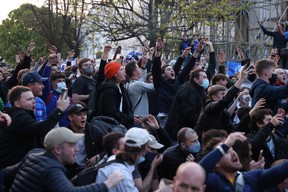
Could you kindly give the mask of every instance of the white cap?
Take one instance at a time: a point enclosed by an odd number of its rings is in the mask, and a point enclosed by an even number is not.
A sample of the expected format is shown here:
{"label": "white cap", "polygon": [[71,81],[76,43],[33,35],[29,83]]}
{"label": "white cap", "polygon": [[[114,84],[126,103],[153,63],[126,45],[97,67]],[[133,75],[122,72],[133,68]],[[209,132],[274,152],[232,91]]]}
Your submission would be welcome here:
{"label": "white cap", "polygon": [[[148,143],[151,139],[147,130],[142,128],[133,127],[128,130],[125,135],[125,145],[132,147],[141,147],[143,145]],[[134,143],[126,142],[130,140],[136,142]]]}

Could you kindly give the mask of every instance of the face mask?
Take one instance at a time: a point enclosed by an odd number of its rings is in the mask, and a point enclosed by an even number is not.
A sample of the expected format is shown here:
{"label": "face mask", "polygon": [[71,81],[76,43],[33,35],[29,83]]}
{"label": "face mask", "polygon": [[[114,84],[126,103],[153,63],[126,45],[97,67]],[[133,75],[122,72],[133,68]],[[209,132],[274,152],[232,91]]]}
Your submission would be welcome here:
{"label": "face mask", "polygon": [[201,149],[201,146],[199,141],[197,141],[197,143],[192,146],[188,146],[186,149],[188,152],[193,153],[199,153]]}
{"label": "face mask", "polygon": [[209,85],[209,80],[208,79],[204,79],[201,85],[204,89],[207,89]]}
{"label": "face mask", "polygon": [[157,153],[146,152],[145,156],[145,160],[149,163],[153,163],[151,162],[155,159],[154,158],[159,154]]}
{"label": "face mask", "polygon": [[271,85],[276,83],[277,79],[277,74],[272,74],[272,76],[273,77],[269,78],[269,81]]}
{"label": "face mask", "polygon": [[83,71],[88,75],[92,75],[93,73],[93,67],[91,66],[85,66],[87,67],[83,67]]}
{"label": "face mask", "polygon": [[145,157],[141,156],[136,162],[136,164],[139,164],[145,161]]}
{"label": "face mask", "polygon": [[57,83],[57,88],[55,90],[56,92],[61,93],[62,89],[63,88],[67,88],[66,85],[66,83],[64,82],[61,82]]}

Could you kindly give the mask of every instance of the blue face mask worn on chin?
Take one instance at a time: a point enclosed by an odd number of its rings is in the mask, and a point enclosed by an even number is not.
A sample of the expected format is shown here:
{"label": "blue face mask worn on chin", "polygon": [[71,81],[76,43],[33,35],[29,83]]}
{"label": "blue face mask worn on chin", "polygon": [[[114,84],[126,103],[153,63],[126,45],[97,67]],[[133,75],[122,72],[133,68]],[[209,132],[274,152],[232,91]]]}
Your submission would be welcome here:
{"label": "blue face mask worn on chin", "polygon": [[136,162],[136,164],[139,164],[145,161],[145,157],[141,156]]}
{"label": "blue face mask worn on chin", "polygon": [[66,85],[66,83],[64,82],[59,82],[61,83],[57,83],[57,88],[55,90],[56,92],[61,93],[62,89],[63,88],[67,88]]}
{"label": "blue face mask worn on chin", "polygon": [[188,152],[192,153],[196,154],[194,153],[199,153],[201,149],[201,145],[199,141],[197,141],[197,143],[192,146],[189,145],[186,149]]}
{"label": "blue face mask worn on chin", "polygon": [[201,85],[204,89],[207,89],[209,85],[209,80],[208,79],[204,79]]}

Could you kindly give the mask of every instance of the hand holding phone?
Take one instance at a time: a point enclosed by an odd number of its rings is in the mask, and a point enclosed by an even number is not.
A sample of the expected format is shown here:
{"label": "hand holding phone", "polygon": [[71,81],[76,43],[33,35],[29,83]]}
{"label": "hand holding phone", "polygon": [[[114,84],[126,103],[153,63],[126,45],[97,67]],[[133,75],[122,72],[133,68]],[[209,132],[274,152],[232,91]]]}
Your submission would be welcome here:
{"label": "hand holding phone", "polygon": [[61,97],[63,98],[64,96],[64,99],[67,99],[68,95],[68,89],[66,88],[62,88],[61,93]]}
{"label": "hand holding phone", "polygon": [[278,109],[278,114],[281,114],[281,117],[284,118],[286,114],[285,110],[281,108]]}

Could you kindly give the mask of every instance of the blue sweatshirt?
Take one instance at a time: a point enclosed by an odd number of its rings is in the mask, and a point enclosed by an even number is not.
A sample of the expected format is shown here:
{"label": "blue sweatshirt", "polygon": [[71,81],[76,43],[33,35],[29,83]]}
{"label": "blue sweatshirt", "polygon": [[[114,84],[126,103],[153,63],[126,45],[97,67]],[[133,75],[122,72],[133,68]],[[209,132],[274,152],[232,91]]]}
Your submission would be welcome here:
{"label": "blue sweatshirt", "polygon": [[[245,183],[243,190],[243,192],[260,192],[265,189],[273,187],[277,185],[283,181],[288,177],[288,171],[287,173],[288,165],[288,161],[287,161],[279,165],[269,169],[254,170],[250,171],[242,172]],[[235,185],[230,182],[223,174],[215,172],[213,170],[218,161],[224,156],[217,147],[209,153],[200,161],[200,165],[205,169],[207,175],[206,180],[206,192],[235,192]],[[223,144],[221,146],[226,153],[229,149],[227,145]],[[239,174],[235,172],[235,182]]]}

